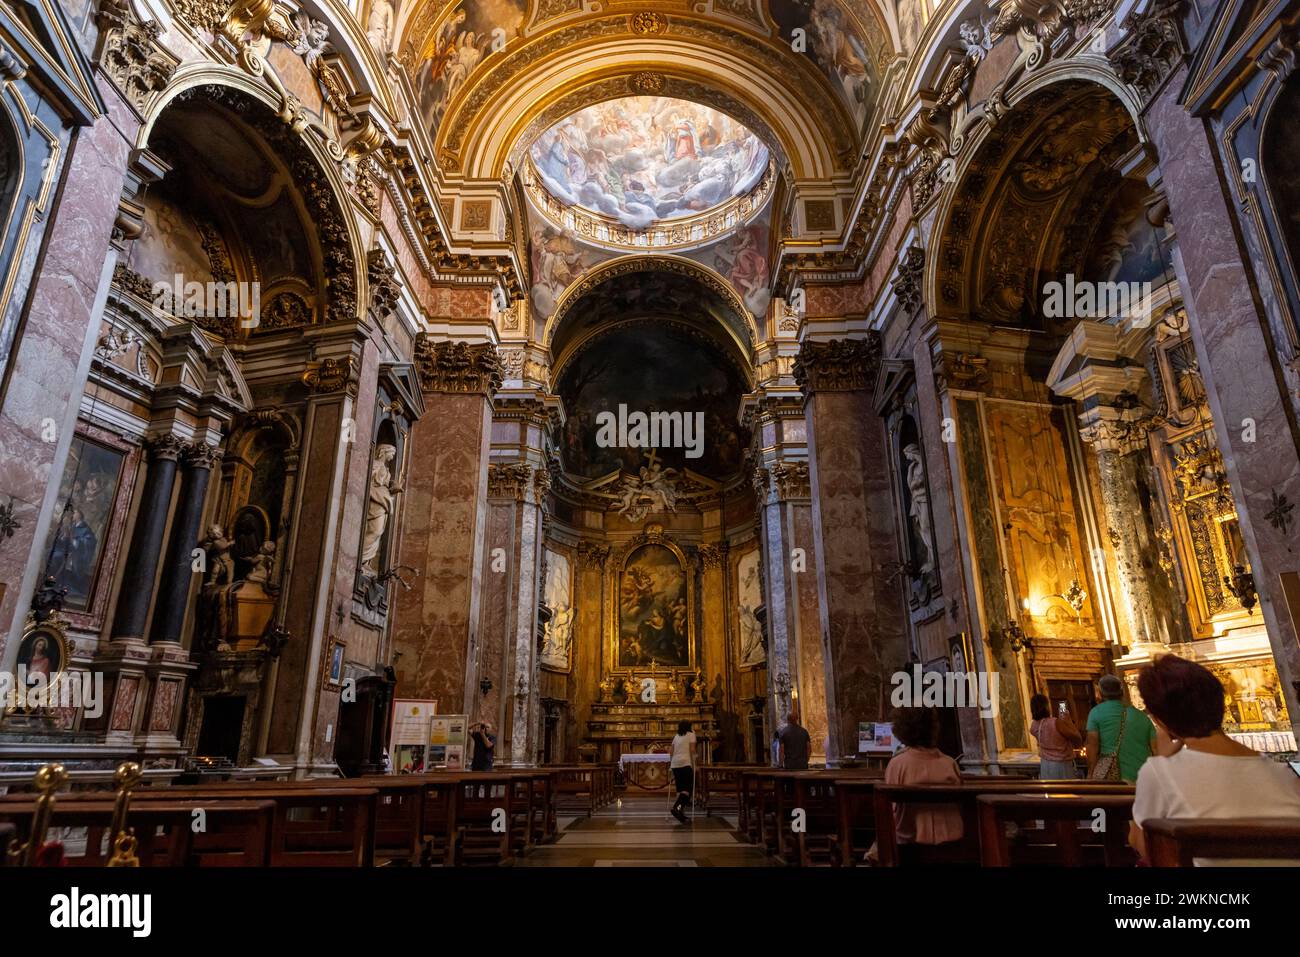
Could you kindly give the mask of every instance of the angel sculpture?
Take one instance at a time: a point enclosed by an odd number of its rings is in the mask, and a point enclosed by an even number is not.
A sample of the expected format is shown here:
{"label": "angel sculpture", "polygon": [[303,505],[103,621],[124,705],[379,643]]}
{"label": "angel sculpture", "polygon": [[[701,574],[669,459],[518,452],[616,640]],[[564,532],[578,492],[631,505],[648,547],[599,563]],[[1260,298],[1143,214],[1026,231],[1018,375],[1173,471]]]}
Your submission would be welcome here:
{"label": "angel sculpture", "polygon": [[664,469],[655,461],[649,465],[640,467],[639,475],[626,477],[619,488],[620,502],[617,512],[625,516],[630,523],[637,524],[652,512],[675,512],[677,491],[674,480],[677,470],[672,468]]}

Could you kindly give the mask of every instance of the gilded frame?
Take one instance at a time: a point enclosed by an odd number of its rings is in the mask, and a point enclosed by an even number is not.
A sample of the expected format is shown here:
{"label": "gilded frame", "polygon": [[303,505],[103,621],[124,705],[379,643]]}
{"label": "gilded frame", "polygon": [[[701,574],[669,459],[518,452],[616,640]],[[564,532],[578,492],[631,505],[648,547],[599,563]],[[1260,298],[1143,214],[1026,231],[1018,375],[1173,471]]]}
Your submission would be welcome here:
{"label": "gilded frame", "polygon": [[[605,618],[604,671],[606,675],[627,678],[635,676],[668,676],[689,671],[693,676],[698,667],[698,639],[696,625],[696,592],[698,581],[698,569],[675,542],[664,535],[662,526],[653,523],[646,526],[642,533],[625,543],[615,557],[609,579]],[[645,545],[655,545],[667,548],[676,558],[684,575],[687,607],[687,663],[683,665],[662,664],[625,666],[619,664],[618,648],[620,639],[621,615],[621,586],[629,560]]]}

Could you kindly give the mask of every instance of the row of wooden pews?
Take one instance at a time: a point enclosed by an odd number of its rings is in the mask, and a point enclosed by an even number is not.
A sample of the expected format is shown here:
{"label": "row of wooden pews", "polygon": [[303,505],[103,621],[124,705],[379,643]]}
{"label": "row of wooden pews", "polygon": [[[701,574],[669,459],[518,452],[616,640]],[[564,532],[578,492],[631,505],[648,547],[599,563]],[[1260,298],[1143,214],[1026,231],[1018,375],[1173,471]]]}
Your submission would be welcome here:
{"label": "row of wooden pews", "polygon": [[[1136,865],[1136,853],[1127,845],[1134,791],[1128,784],[1090,781],[1041,781],[999,776],[965,776],[960,786],[887,786],[880,771],[846,772],[842,770],[786,771],[754,766],[729,769],[720,780],[736,794],[737,838],[762,846],[773,858],[792,866],[858,866],[874,842],[880,867],[912,865],[1124,867]],[[1151,862],[1157,866],[1190,866],[1194,858],[1300,858],[1300,821],[1150,821],[1147,826]],[[942,846],[900,845],[895,831],[895,806],[956,808],[963,821],[963,839]]]}
{"label": "row of wooden pews", "polygon": [[[138,767],[124,764],[117,792],[59,792],[67,779],[56,766],[41,770],[38,793],[0,796],[0,833],[11,832],[3,859],[10,863],[32,863],[50,828],[86,828],[86,853],[64,860],[69,865],[103,866],[109,863],[176,866],[253,866],[366,867],[376,865],[503,865],[556,837],[558,807],[578,794],[587,813],[613,800],[613,769],[599,767],[502,770],[495,772],[452,772],[270,782],[230,782],[139,789]],[[117,838],[130,829],[129,853],[121,854]]]}

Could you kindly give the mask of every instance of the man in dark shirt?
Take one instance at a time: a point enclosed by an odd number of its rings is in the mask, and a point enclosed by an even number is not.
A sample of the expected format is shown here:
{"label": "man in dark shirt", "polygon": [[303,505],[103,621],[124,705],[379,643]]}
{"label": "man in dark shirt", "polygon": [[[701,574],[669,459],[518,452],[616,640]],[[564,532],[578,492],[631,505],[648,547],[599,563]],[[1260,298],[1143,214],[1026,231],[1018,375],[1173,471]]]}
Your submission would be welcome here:
{"label": "man in dark shirt", "polygon": [[492,725],[486,721],[475,725],[472,729],[471,734],[474,744],[471,767],[471,771],[492,771],[496,737],[492,732]]}
{"label": "man in dark shirt", "polygon": [[807,770],[808,766],[810,737],[808,731],[798,723],[798,711],[792,709],[788,715],[786,724],[779,733],[781,768],[788,770]]}

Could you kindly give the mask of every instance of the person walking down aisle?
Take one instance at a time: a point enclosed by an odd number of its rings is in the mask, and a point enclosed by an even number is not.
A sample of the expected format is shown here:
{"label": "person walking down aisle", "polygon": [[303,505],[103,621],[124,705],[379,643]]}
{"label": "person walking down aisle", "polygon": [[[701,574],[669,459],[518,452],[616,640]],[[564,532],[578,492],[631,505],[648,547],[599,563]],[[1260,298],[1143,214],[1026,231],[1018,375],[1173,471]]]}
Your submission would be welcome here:
{"label": "person walking down aisle", "polygon": [[793,709],[787,714],[787,722],[779,734],[780,766],[786,770],[808,770],[810,738],[808,731],[799,724],[799,715],[797,710]]}
{"label": "person walking down aisle", "polygon": [[677,735],[672,740],[670,767],[677,790],[677,798],[672,807],[671,813],[680,822],[684,824],[689,823],[682,809],[690,804],[693,794],[696,736],[691,729],[691,722],[684,720],[679,722]]}

